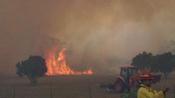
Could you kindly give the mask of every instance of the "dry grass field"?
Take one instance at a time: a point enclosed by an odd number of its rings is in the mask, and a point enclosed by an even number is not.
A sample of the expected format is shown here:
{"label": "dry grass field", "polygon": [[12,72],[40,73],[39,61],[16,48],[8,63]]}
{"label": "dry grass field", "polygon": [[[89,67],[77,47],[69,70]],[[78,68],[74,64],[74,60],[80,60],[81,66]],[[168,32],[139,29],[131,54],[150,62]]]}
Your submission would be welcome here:
{"label": "dry grass field", "polygon": [[[103,83],[110,83],[114,81],[115,80],[115,76],[59,76],[55,77],[50,77],[40,78],[39,83],[39,85],[35,86],[30,86],[28,81],[26,78],[12,77],[7,77],[1,78],[0,85],[0,98],[120,98],[120,94],[108,93],[103,90],[104,89],[99,88],[99,85]],[[173,92],[172,88],[173,88],[174,77],[170,77],[170,81],[169,79],[167,84],[164,83],[168,81],[165,81],[164,80],[154,86],[157,88],[159,88],[167,86],[171,88],[171,90],[168,95],[170,96],[171,95],[172,97]]]}

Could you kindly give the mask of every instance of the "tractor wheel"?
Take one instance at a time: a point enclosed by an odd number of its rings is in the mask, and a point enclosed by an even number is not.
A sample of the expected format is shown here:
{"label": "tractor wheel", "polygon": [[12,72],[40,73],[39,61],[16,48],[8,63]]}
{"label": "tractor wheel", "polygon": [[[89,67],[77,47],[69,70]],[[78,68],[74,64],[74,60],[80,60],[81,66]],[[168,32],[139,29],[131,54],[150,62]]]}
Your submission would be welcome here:
{"label": "tractor wheel", "polygon": [[121,93],[124,91],[124,84],[122,80],[119,79],[115,82],[114,87],[116,92]]}

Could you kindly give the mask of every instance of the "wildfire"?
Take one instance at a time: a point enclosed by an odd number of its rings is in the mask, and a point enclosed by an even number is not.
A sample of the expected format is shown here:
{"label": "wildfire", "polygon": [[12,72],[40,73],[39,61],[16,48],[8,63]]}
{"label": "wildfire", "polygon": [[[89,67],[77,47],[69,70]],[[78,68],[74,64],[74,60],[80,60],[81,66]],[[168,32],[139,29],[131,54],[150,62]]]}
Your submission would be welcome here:
{"label": "wildfire", "polygon": [[94,72],[90,69],[83,71],[76,71],[70,68],[68,64],[66,62],[66,58],[65,53],[66,49],[64,47],[58,54],[57,51],[59,49],[55,48],[53,50],[49,51],[49,52],[46,57],[46,62],[48,70],[46,74],[46,75],[50,76],[61,75],[92,75],[93,73]]}

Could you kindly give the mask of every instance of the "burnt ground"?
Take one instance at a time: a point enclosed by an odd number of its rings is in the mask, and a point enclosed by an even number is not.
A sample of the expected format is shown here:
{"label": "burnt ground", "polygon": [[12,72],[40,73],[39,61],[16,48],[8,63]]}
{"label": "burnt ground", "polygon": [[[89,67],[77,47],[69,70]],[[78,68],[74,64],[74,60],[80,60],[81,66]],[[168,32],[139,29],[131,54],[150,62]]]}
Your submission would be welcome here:
{"label": "burnt ground", "polygon": [[[7,77],[1,78],[0,85],[0,98],[120,98],[120,94],[112,93],[108,93],[99,87],[101,85],[99,84],[104,84],[111,83],[114,81],[116,76],[104,76],[100,75],[102,76],[65,76],[49,77],[41,78],[39,79],[39,83],[37,86],[33,86],[29,85],[29,80],[28,82],[27,78],[12,77]],[[166,82],[168,82],[163,80],[161,82],[153,86],[157,87],[155,88],[160,88],[168,86],[171,87],[171,90],[168,95],[172,94],[172,90],[174,79],[173,77],[170,77],[170,79],[167,84]],[[168,97],[171,98],[173,97]]]}

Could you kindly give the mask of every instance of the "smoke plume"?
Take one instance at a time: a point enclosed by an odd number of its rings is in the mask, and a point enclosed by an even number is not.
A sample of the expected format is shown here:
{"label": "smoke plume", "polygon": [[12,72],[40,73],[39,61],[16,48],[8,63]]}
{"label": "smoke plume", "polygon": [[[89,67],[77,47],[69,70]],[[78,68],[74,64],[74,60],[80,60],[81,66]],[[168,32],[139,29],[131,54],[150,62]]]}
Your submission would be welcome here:
{"label": "smoke plume", "polygon": [[97,71],[100,70],[105,70],[116,71],[118,67],[123,64],[129,64],[132,58],[138,53],[145,51],[156,53],[164,52],[169,50],[168,45],[169,41],[173,41],[175,38],[175,24],[174,26],[175,21],[174,0],[112,0],[42,0],[31,0],[27,1],[21,0],[1,0],[0,3],[0,63],[1,68],[0,71],[2,73],[15,72],[15,63],[20,60],[26,58],[31,55],[44,55],[45,51],[51,48],[55,45],[57,45],[61,48],[66,47],[67,49],[67,59],[71,65],[86,65],[94,67]]}

